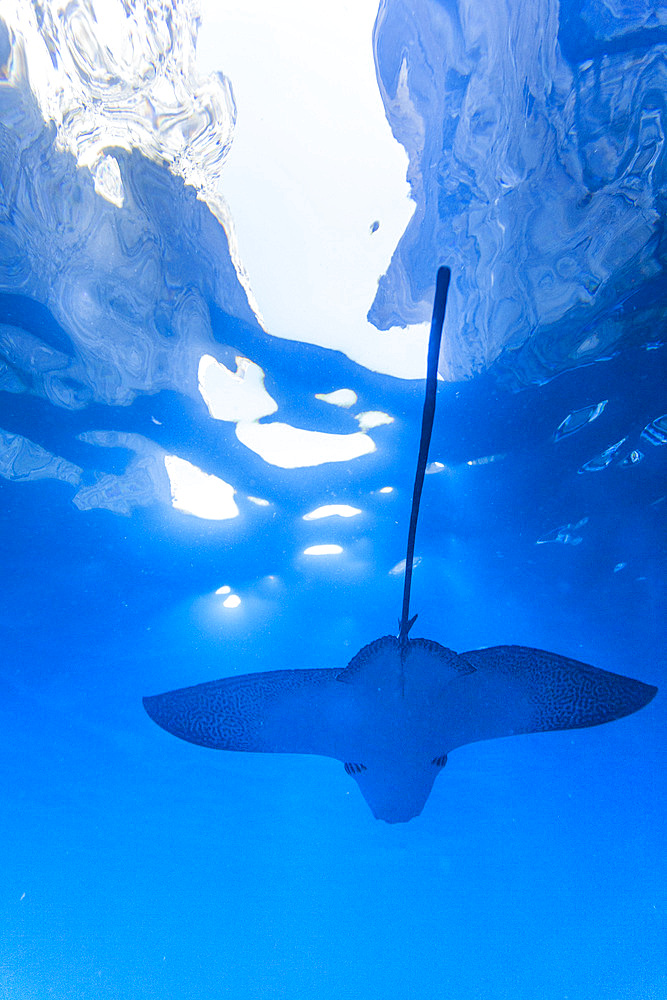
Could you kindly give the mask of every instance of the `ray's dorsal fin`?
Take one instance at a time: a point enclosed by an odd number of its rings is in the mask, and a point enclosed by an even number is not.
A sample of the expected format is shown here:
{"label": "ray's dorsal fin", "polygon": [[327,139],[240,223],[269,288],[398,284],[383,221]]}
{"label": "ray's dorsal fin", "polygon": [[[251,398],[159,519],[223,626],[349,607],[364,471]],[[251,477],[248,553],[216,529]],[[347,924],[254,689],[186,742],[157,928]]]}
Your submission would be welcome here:
{"label": "ray's dorsal fin", "polygon": [[475,672],[475,667],[453,651],[432,640],[424,638],[408,639],[404,642],[394,636],[384,636],[362,648],[344,669],[335,678],[343,683],[382,688],[389,684],[402,682],[405,670],[419,674],[419,664],[427,664],[427,675],[433,674],[434,681],[439,683]]}
{"label": "ray's dorsal fin", "polygon": [[463,676],[477,672],[476,668],[460,655],[439,643],[433,640],[424,638],[409,639],[409,649],[428,653],[438,659],[441,670],[450,672],[452,676]]}
{"label": "ray's dorsal fin", "polygon": [[413,491],[412,503],[408,535],[402,611],[399,623],[398,641],[403,645],[407,642],[409,632],[418,616],[409,617],[409,607],[416,532],[420,502],[428,456],[435,411],[439,354],[448,292],[451,275],[450,267],[443,266],[438,268],[428,351],[427,374],[419,451]]}
{"label": "ray's dorsal fin", "polygon": [[337,674],[336,680],[346,684],[385,686],[397,680],[399,676],[400,666],[400,659],[397,654],[398,648],[398,641],[395,636],[388,635],[379,638],[362,648],[353,658],[346,667]]}

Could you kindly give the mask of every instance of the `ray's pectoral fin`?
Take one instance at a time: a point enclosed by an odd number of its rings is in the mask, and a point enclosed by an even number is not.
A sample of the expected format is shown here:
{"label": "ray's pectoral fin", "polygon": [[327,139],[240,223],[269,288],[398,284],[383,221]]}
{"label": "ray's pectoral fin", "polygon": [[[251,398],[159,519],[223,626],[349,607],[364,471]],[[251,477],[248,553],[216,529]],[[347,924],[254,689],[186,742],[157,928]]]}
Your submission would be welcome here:
{"label": "ray's pectoral fin", "polygon": [[143,703],[148,715],[166,731],[188,742],[211,748],[238,751],[335,755],[334,738],[328,723],[327,690],[336,690],[335,671],[314,669],[266,672],[227,678],[144,698]]}
{"label": "ray's pectoral fin", "polygon": [[493,695],[493,710],[479,711],[477,722],[479,735],[472,735],[470,741],[504,735],[590,727],[618,719],[637,711],[649,703],[657,692],[657,688],[622,675],[615,674],[557,654],[521,646],[501,646],[461,653],[462,657],[475,668],[480,697],[489,706],[489,694]]}

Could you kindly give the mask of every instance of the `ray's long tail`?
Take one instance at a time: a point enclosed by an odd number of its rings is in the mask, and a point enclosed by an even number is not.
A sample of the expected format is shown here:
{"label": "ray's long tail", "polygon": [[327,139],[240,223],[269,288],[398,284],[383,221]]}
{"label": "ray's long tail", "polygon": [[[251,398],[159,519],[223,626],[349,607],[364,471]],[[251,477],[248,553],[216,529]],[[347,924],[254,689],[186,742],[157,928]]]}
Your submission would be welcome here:
{"label": "ray's long tail", "polygon": [[407,642],[409,632],[416,619],[417,615],[410,619],[409,609],[415,542],[420,503],[435,413],[438,366],[444,319],[451,274],[450,267],[443,266],[438,269],[428,351],[427,374],[419,451],[414,484],[407,545],[402,612],[399,624],[399,640],[402,644]]}

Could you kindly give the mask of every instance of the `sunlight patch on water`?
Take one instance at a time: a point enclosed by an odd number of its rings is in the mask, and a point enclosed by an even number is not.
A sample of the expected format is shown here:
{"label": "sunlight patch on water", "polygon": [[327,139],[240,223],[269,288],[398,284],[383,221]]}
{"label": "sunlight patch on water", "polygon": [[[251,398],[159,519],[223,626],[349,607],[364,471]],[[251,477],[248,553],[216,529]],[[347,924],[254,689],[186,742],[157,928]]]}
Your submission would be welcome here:
{"label": "sunlight patch on water", "polygon": [[[205,354],[200,359],[198,371],[199,390],[212,418],[237,423],[236,433],[239,441],[270,464],[285,468],[299,468],[333,462],[347,461],[375,450],[375,443],[362,431],[394,421],[392,417],[378,411],[370,411],[357,417],[362,432],[351,434],[338,434],[307,430],[281,422],[259,424],[259,420],[276,412],[279,406],[264,387],[265,374],[261,367],[244,357],[236,357],[237,370],[233,372],[211,355]],[[352,405],[345,396],[344,406]],[[339,390],[345,394],[352,390]]]}
{"label": "sunlight patch on water", "polygon": [[[403,559],[389,570],[389,575],[397,576],[405,574],[406,564],[406,560]],[[414,556],[412,565],[414,569],[419,566],[422,560],[422,556]]]}
{"label": "sunlight patch on water", "polygon": [[388,414],[381,411],[366,411],[356,416],[355,418],[359,424],[361,430],[365,431],[375,427],[391,424],[395,419]]}
{"label": "sunlight patch on water", "polygon": [[223,596],[226,598],[222,603],[223,607],[231,609],[239,607],[241,603],[241,599],[237,594],[232,593],[232,589],[229,585],[225,585],[218,588],[215,592],[216,596]]}
{"label": "sunlight patch on water", "polygon": [[278,405],[264,387],[264,371],[255,363],[244,357],[236,357],[236,372],[233,372],[211,355],[206,354],[201,357],[198,368],[198,380],[199,390],[208,408],[210,415],[215,419],[227,421],[253,421],[272,414],[278,409]]}
{"label": "sunlight patch on water", "polygon": [[207,474],[194,465],[174,455],[165,455],[164,462],[170,481],[172,504],[174,508],[203,519],[212,520],[223,520],[238,516],[239,511],[234,499],[235,490],[230,484],[215,476]]}
{"label": "sunlight patch on water", "polygon": [[362,513],[361,509],[349,505],[335,504],[333,505],[323,505],[304,515],[302,520],[310,521],[335,516],[339,516],[348,518]]}
{"label": "sunlight patch on water", "polygon": [[314,398],[342,408],[348,408],[355,404],[358,398],[356,393],[350,389],[344,388],[327,393],[316,393]]}
{"label": "sunlight patch on water", "polygon": [[371,438],[361,432],[350,434],[336,434],[302,429],[280,422],[265,424],[254,422],[239,422],[236,431],[239,441],[270,464],[283,468],[298,468],[323,464],[330,462],[344,462],[374,452],[375,445]]}

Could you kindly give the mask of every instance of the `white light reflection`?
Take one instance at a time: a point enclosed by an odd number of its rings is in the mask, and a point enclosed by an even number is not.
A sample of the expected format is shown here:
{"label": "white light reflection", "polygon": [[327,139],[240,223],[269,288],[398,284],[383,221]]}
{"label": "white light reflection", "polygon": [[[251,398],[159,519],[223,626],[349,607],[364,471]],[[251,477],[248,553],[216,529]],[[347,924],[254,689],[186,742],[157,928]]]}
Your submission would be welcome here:
{"label": "white light reflection", "polygon": [[234,499],[235,490],[230,484],[215,476],[207,474],[191,463],[174,455],[165,455],[164,462],[170,483],[172,502],[174,508],[201,518],[211,520],[222,520],[238,516],[239,511]]}
{"label": "white light reflection", "polygon": [[327,393],[321,393],[315,394],[315,398],[317,399],[342,408],[349,408],[357,402],[357,395],[352,389],[344,388]]}
{"label": "white light reflection", "polygon": [[303,516],[303,520],[309,521],[316,520],[333,516],[339,516],[347,518],[355,516],[362,513],[361,509],[346,505],[325,505],[319,507]]}
{"label": "white light reflection", "polygon": [[198,369],[198,380],[199,390],[206,404],[210,414],[214,419],[233,422],[242,421],[253,421],[276,412],[278,405],[264,387],[264,372],[258,365],[246,358],[240,356],[236,357],[236,372],[233,372],[211,355],[205,354],[200,359]]}
{"label": "white light reflection", "polygon": [[[389,574],[395,576],[404,574],[406,567],[406,560],[404,559],[389,570]],[[415,556],[412,563],[413,569],[419,566],[422,560],[421,556]]]}
{"label": "white light reflection", "polygon": [[377,427],[393,423],[395,418],[384,412],[380,411],[368,411],[358,414],[355,418],[359,425],[361,430],[365,431]]}
{"label": "white light reflection", "polygon": [[255,422],[239,422],[235,431],[240,442],[257,454],[269,464],[283,468],[297,468],[320,465],[329,462],[341,462],[350,460],[375,451],[375,443],[365,433],[335,434],[297,428],[282,422],[263,424]]}

